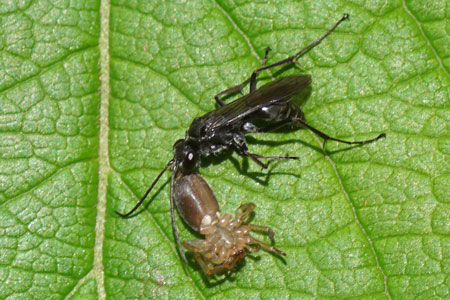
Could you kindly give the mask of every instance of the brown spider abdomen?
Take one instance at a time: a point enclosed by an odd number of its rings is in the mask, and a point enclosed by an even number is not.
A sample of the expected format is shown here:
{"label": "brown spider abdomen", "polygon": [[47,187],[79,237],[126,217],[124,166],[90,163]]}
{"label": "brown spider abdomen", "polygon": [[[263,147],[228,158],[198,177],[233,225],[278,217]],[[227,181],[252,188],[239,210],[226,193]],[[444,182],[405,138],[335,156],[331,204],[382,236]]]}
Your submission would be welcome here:
{"label": "brown spider abdomen", "polygon": [[204,179],[199,174],[191,174],[189,175],[182,176],[177,179],[174,186],[174,197],[179,213],[187,224],[195,231],[199,231],[203,219],[208,216],[212,219],[219,210],[219,205],[211,189]]}

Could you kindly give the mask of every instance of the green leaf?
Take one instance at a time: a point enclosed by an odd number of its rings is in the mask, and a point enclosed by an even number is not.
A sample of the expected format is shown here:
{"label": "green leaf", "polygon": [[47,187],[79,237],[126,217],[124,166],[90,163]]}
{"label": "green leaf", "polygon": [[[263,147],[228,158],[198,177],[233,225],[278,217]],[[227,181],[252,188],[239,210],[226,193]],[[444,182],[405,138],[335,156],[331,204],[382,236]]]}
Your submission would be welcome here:
{"label": "green leaf", "polygon": [[[449,6],[445,0],[415,1],[226,1],[33,1],[2,2],[0,13],[0,299],[113,299],[117,298],[198,299],[442,299],[450,297],[450,47]],[[127,211],[135,204],[172,155],[172,144],[183,135],[194,118],[216,108],[213,95],[246,79],[261,62],[266,46],[270,46],[269,64],[291,55],[324,33],[345,11],[351,15],[330,37],[299,59],[296,66],[263,72],[259,84],[291,74],[312,74],[312,91],[302,108],[309,123],[332,136],[352,140],[371,138],[384,131],[388,138],[356,148],[329,141],[324,155],[320,139],[305,130],[275,132],[249,136],[251,152],[267,155],[288,154],[301,156],[301,160],[272,163],[268,171],[236,155],[208,159],[199,171],[213,188],[223,212],[232,213],[242,203],[252,202],[257,205],[253,222],[274,228],[276,246],[288,253],[284,260],[263,251],[245,257],[245,263],[229,278],[219,277],[208,281],[195,264],[183,267],[176,250],[170,222],[168,171],[149,197],[147,210],[128,220],[117,217],[113,210]],[[181,240],[199,238],[178,219]]]}

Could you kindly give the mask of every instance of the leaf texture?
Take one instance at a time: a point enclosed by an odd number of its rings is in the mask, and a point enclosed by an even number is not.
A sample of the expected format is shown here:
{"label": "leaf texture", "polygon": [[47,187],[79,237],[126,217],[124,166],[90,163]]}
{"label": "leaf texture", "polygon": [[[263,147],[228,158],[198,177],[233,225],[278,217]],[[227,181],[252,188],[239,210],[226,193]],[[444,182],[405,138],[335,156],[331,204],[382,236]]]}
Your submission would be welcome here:
{"label": "leaf texture", "polygon": [[[420,1],[246,1],[43,1],[3,2],[0,11],[0,299],[358,299],[448,299],[450,282],[450,8],[446,0]],[[215,109],[214,95],[245,80],[260,64],[266,47],[271,46],[268,63],[283,59],[315,40],[345,13],[351,17],[322,43],[300,58],[295,66],[262,72],[258,85],[291,74],[311,74],[312,89],[302,108],[309,123],[334,137],[351,140],[369,139],[384,131],[388,138],[356,148],[330,141],[323,152],[321,140],[306,130],[285,130],[249,137],[251,152],[266,155],[297,155],[302,160],[275,162],[266,171],[235,153],[206,160],[200,170],[214,191],[223,212],[233,213],[241,203],[256,203],[254,223],[273,227],[276,246],[287,253],[285,260],[262,251],[249,256],[230,277],[206,278],[195,264],[184,267],[176,251],[170,221],[168,173],[164,175],[149,198],[146,210],[131,219],[120,219],[113,210],[128,211],[172,156],[173,142],[182,137],[194,118]],[[199,238],[178,219],[181,240]]]}

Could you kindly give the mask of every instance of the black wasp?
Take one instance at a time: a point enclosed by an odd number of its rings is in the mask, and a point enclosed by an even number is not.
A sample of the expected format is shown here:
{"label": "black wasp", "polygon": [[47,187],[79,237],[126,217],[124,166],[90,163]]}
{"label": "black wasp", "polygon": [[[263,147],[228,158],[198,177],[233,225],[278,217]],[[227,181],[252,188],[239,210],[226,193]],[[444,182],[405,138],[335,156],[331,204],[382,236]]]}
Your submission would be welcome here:
{"label": "black wasp", "polygon": [[[201,158],[218,154],[226,150],[235,150],[238,154],[248,157],[263,168],[267,168],[268,164],[264,163],[260,159],[299,159],[299,157],[289,156],[264,156],[249,152],[244,133],[259,133],[272,131],[289,124],[295,128],[306,128],[324,139],[324,143],[331,140],[347,144],[364,144],[373,142],[385,136],[384,132],[373,139],[361,141],[347,141],[331,137],[307,124],[300,107],[290,101],[295,96],[309,87],[311,81],[311,75],[297,75],[281,78],[256,89],[256,78],[261,71],[288,64],[294,63],[297,58],[317,45],[324,39],[340,24],[350,16],[346,14],[318,39],[292,56],[269,65],[265,65],[270,48],[267,48],[261,66],[252,73],[249,79],[238,85],[218,93],[215,98],[219,108],[195,119],[187,131],[184,139],[177,140],[173,147],[174,156],[155,179],[141,199],[132,210],[125,214],[116,212],[119,216],[128,217],[133,214],[146,198],[157,182],[166,170],[171,168],[172,172],[171,181],[170,202],[173,231],[182,257],[186,261],[178,235],[178,231],[175,223],[174,204],[174,196],[175,174],[179,171],[186,175],[192,174],[199,165]],[[247,83],[250,87],[250,93],[226,105],[219,97],[240,91]],[[257,127],[254,122],[264,122],[264,127]]]}

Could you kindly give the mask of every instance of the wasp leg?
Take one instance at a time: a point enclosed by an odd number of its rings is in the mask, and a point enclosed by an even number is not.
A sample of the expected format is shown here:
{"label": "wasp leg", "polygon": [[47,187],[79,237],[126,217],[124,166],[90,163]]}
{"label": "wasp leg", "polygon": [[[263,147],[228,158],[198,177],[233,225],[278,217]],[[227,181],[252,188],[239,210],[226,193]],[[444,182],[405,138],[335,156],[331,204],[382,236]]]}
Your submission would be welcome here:
{"label": "wasp leg", "polygon": [[264,163],[259,159],[285,159],[300,160],[300,157],[295,156],[283,155],[285,156],[280,155],[272,156],[265,156],[253,153],[251,153],[247,151],[242,151],[244,152],[237,152],[241,155],[249,157],[251,159],[260,166],[265,169],[267,169],[270,163],[270,161],[266,163]]}
{"label": "wasp leg", "polygon": [[250,157],[253,161],[263,168],[266,169],[268,168],[269,164],[270,163],[264,163],[258,159],[257,155],[247,152],[243,153],[242,155]]}
{"label": "wasp leg", "polygon": [[[219,106],[223,106],[226,104],[218,97],[225,95],[231,94],[239,91],[240,92],[242,93],[243,88],[250,80],[250,78],[240,84],[222,91],[214,96],[215,100],[218,104]],[[263,59],[259,68],[260,68],[264,67],[267,60],[268,55],[270,51],[270,47],[267,47],[265,51],[265,55]],[[251,90],[250,88],[250,92],[253,92],[252,88]]]}
{"label": "wasp leg", "polygon": [[294,63],[296,59],[317,45],[323,40],[337,27],[345,20],[350,16],[346,12],[341,19],[337,22],[326,32],[318,39],[313,42],[295,54],[285,59],[279,61],[267,66],[263,66],[259,68],[253,72],[250,78],[250,92],[256,90],[256,77],[261,71],[271,69],[271,68],[283,65],[288,64]]}
{"label": "wasp leg", "polygon": [[276,155],[278,156],[265,156],[249,152],[248,149],[245,139],[246,138],[242,135],[235,135],[233,142],[233,145],[237,153],[240,155],[249,157],[251,159],[260,166],[265,169],[267,169],[269,165],[270,161],[268,163],[264,163],[259,159],[289,159],[298,160],[301,158],[299,157],[286,155],[282,156]]}
{"label": "wasp leg", "polygon": [[246,156],[250,158],[261,167],[265,169],[266,169],[268,168],[268,164],[263,163],[263,162],[258,159],[258,155],[253,154],[248,152],[248,149],[247,144],[245,138],[242,134],[236,134],[234,137],[232,144],[239,155]]}
{"label": "wasp leg", "polygon": [[[272,115],[277,115],[278,119],[277,121],[264,127],[260,128],[254,125],[250,122],[244,123],[242,127],[243,130],[249,133],[259,133],[273,131],[282,127],[286,125],[291,125],[295,128],[306,128],[323,139],[324,139],[323,147],[327,141],[330,140],[352,145],[353,144],[364,144],[371,143],[381,138],[385,137],[385,134],[383,133],[374,138],[366,140],[358,141],[349,141],[336,138],[332,137],[317,129],[308,124],[304,119],[304,115],[300,107],[295,104],[291,102],[287,102],[281,104],[269,106],[265,109],[270,112],[269,116]],[[288,112],[288,114],[282,115],[280,114]],[[268,117],[266,118],[269,120],[271,119]]]}
{"label": "wasp leg", "polygon": [[[283,155],[265,156],[247,152],[245,155],[249,156],[250,158],[259,159],[287,159],[296,160],[300,160],[300,157],[296,156]],[[268,163],[264,164],[266,166],[262,168],[267,168],[270,162],[270,160]]]}
{"label": "wasp leg", "polygon": [[351,145],[356,144],[365,144],[374,142],[381,138],[385,138],[387,134],[383,133],[380,134],[376,137],[371,139],[359,141],[350,141],[339,139],[332,137],[313,127],[308,124],[304,120],[297,118],[296,118],[292,120],[293,124],[298,127],[305,127],[309,130],[317,135],[323,139],[324,139],[323,146],[324,147],[327,141],[331,140]]}
{"label": "wasp leg", "polygon": [[[366,144],[374,142],[382,138],[386,138],[386,134],[384,133],[379,134],[377,137],[371,139],[359,141],[349,141],[336,138],[332,137],[317,129],[308,124],[304,119],[299,118],[287,119],[267,126],[262,128],[259,128],[255,126],[251,129],[253,133],[260,133],[273,131],[290,124],[297,128],[305,127],[306,128],[323,139],[323,148],[328,140],[336,141],[342,143],[353,145],[354,144]],[[273,157],[276,158],[287,158],[285,157]],[[264,158],[262,157],[256,156],[258,158]]]}
{"label": "wasp leg", "polygon": [[247,79],[241,84],[227,89],[223,91],[222,91],[214,96],[215,100],[218,104],[219,106],[223,106],[226,104],[219,97],[223,95],[232,94],[239,91],[240,92],[242,93],[242,90],[245,85],[249,82],[249,79]]}

